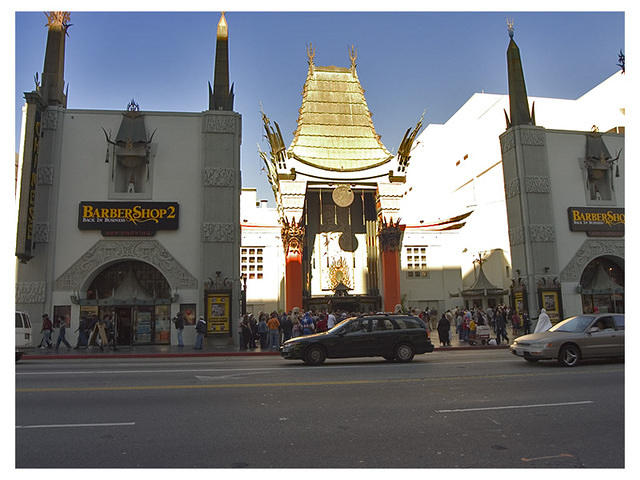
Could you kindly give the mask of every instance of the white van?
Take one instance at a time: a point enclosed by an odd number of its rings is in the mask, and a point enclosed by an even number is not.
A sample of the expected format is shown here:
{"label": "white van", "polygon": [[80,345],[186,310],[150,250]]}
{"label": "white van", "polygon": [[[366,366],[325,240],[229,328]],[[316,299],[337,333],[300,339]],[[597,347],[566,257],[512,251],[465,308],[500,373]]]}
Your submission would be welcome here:
{"label": "white van", "polygon": [[16,330],[16,341],[15,345],[16,349],[16,362],[21,358],[25,350],[32,348],[32,327],[28,313],[24,312],[15,312]]}

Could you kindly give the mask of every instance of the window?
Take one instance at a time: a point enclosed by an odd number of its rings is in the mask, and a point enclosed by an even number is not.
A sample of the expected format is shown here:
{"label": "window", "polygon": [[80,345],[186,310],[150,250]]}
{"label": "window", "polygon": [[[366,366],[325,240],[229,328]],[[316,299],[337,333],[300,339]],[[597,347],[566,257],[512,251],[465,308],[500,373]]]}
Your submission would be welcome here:
{"label": "window", "polygon": [[263,259],[264,247],[241,247],[241,274],[245,274],[248,280],[255,279],[263,279],[263,267],[264,269]]}
{"label": "window", "polygon": [[406,266],[407,274],[407,278],[414,278],[427,277],[428,275],[427,265],[426,246],[406,246],[404,254],[404,262]]}

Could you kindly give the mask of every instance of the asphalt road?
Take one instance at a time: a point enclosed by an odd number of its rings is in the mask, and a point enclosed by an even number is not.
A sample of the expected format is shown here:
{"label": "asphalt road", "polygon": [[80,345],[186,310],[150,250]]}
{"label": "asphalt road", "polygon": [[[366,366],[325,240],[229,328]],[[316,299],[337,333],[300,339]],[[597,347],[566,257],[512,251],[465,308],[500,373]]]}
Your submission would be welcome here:
{"label": "asphalt road", "polygon": [[276,357],[229,357],[115,360],[58,360],[22,362],[16,365],[16,467],[85,468],[114,467],[137,468],[196,467],[207,468],[526,468],[625,467],[624,362],[611,360],[586,363],[574,368],[563,368],[550,361],[531,365],[503,350],[439,352],[418,356],[409,364],[388,363],[380,359],[329,360],[322,367],[307,367],[297,361],[286,361]]}

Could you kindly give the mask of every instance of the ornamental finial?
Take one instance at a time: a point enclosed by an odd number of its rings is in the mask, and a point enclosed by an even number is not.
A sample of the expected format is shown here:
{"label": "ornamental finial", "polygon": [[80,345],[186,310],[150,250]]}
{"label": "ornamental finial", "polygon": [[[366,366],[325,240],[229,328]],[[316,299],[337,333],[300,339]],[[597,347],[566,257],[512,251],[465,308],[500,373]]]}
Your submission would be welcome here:
{"label": "ornamental finial", "polygon": [[514,22],[512,18],[507,18],[507,24],[509,36],[512,40],[513,39],[514,33]]}
{"label": "ornamental finial", "polygon": [[45,14],[48,20],[46,26],[50,28],[63,28],[66,30],[69,26],[70,16],[70,12],[58,11],[53,11],[47,12]]}

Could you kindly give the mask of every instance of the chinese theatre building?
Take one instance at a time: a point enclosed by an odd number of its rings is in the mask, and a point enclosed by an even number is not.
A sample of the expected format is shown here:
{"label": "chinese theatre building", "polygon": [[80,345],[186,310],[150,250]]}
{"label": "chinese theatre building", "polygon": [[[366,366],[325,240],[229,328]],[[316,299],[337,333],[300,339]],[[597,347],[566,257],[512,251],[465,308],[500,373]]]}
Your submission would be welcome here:
{"label": "chinese theatre building", "polygon": [[56,321],[67,321],[73,333],[83,321],[89,323],[108,316],[115,321],[119,345],[169,344],[175,331],[170,320],[181,310],[186,316],[185,343],[191,343],[193,335],[189,333],[200,314],[206,318],[213,342],[231,343],[238,326],[232,319],[239,314],[241,293],[239,256],[240,240],[240,115],[233,111],[233,88],[229,89],[228,56],[228,28],[223,14],[217,27],[214,86],[209,88],[208,108],[201,112],[145,112],[133,99],[123,111],[68,109],[64,78],[64,55],[70,20],[68,12],[49,12],[48,33],[42,83],[26,94],[20,162],[17,251],[16,309],[29,312],[37,333],[40,316],[47,312]]}
{"label": "chinese theatre building", "polygon": [[400,278],[400,252],[405,225],[401,224],[399,200],[403,195],[410,150],[421,123],[408,130],[396,154],[389,153],[375,130],[356,70],[356,51],[352,47],[349,53],[351,63],[349,67],[319,66],[314,63],[315,52],[311,45],[308,50],[308,74],[304,85],[302,103],[293,140],[286,149],[278,124],[262,114],[271,152],[261,152],[275,197],[280,221],[285,260],[285,306],[287,310],[297,307],[308,309],[341,309],[349,311],[393,310],[394,306],[401,303]]}
{"label": "chinese theatre building", "polygon": [[596,312],[624,312],[624,241],[625,225],[624,202],[624,169],[625,161],[624,126],[615,125],[602,132],[596,125],[590,131],[550,130],[536,124],[534,109],[529,107],[519,49],[513,39],[512,25],[509,32],[511,37],[507,52],[510,108],[507,117],[507,129],[500,137],[502,153],[505,192],[514,283],[513,288],[514,304],[526,309],[534,319],[544,307],[554,322],[568,315]]}

